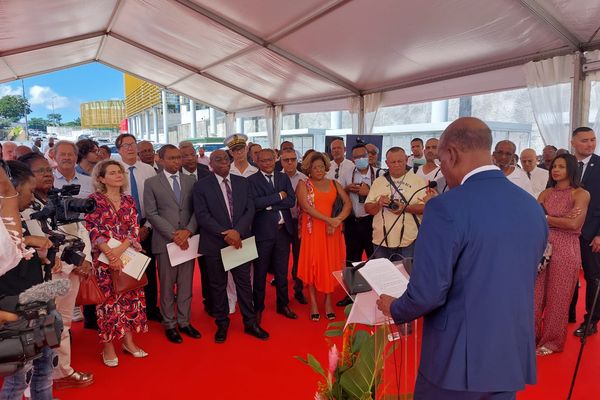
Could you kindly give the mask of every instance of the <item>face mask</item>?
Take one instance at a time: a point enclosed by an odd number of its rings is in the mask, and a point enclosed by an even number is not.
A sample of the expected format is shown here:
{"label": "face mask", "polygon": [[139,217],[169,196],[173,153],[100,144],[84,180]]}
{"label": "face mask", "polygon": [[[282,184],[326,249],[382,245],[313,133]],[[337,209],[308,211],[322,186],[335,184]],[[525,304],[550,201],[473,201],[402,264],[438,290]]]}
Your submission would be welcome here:
{"label": "face mask", "polygon": [[363,169],[367,168],[369,164],[368,163],[368,158],[360,158],[355,160],[355,164],[356,168],[360,170]]}

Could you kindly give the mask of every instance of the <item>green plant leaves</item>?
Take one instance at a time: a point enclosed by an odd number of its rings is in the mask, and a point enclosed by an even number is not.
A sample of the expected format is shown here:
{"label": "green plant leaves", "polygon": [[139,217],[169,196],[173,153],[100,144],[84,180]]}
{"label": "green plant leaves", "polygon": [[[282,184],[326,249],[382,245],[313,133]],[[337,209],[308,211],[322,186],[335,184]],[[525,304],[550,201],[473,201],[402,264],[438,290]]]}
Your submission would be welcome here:
{"label": "green plant leaves", "polygon": [[317,359],[311,354],[307,354],[307,358],[306,360],[299,356],[294,356],[296,359],[310,366],[313,370],[314,371],[319,374],[326,378],[326,376],[324,371],[321,365]]}

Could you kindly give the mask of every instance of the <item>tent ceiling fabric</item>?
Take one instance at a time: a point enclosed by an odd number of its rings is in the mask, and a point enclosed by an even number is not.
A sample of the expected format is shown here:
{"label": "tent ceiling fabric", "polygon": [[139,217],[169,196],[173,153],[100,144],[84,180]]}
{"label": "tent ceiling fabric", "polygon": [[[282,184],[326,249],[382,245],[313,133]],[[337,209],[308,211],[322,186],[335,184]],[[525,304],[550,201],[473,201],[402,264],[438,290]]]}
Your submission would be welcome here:
{"label": "tent ceiling fabric", "polygon": [[[534,58],[592,48],[600,42],[596,32],[600,26],[600,2],[587,0],[499,0],[483,4],[477,0],[434,0],[427,2],[402,2],[394,0],[308,0],[293,2],[273,0],[58,0],[41,2],[36,0],[4,0],[0,6],[0,81],[4,82],[35,74],[88,62],[99,61],[225,111],[246,111],[276,104],[287,105],[338,99],[379,90],[403,89],[422,81],[439,80],[457,75],[518,65]],[[388,99],[402,103],[402,95],[388,95]]]}

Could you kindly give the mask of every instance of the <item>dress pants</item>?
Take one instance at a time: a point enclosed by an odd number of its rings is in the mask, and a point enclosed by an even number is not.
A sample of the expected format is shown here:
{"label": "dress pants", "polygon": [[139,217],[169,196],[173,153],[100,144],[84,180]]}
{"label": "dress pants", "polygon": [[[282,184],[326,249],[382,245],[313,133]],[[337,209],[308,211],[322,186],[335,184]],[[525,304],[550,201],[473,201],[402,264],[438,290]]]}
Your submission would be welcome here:
{"label": "dress pants", "polygon": [[160,314],[160,311],[158,305],[158,286],[157,277],[156,260],[155,256],[152,252],[152,244],[151,246],[153,230],[150,230],[150,233],[146,239],[141,244],[146,256],[150,257],[150,261],[145,272],[149,283],[144,287],[144,291],[146,300],[146,312],[148,316],[156,316]]}
{"label": "dress pants", "polygon": [[292,219],[293,227],[293,233],[291,236],[291,243],[293,259],[291,274],[294,281],[294,293],[302,294],[304,284],[297,274],[299,254],[300,250],[300,239],[298,233],[298,219]]}
{"label": "dress pants", "polygon": [[[590,242],[580,237],[580,242],[581,256],[584,273],[584,277],[586,281],[586,292],[585,296],[586,306],[586,311],[585,320],[587,320],[590,316],[594,298],[598,285],[597,280],[600,279],[600,253],[593,253],[591,247],[589,244]],[[591,322],[596,324],[600,319],[600,300],[599,300],[594,313],[591,317]]]}
{"label": "dress pants", "polygon": [[53,379],[58,379],[70,376],[75,371],[71,366],[71,345],[70,330],[72,323],[73,312],[79,288],[80,282],[79,276],[74,273],[65,274],[61,272],[53,274],[53,279],[69,279],[71,285],[69,290],[66,294],[55,299],[56,308],[62,319],[64,328],[62,332],[60,346],[54,349],[55,353],[58,357],[58,365],[53,371]]}
{"label": "dress pants", "polygon": [[[165,329],[174,329],[177,323],[181,327],[185,327],[190,324],[190,320],[194,265],[194,259],[172,267],[167,252],[156,255],[159,267],[160,285],[160,309]],[[175,304],[177,307],[177,313],[175,316]]]}
{"label": "dress pants", "polygon": [[414,400],[516,400],[516,392],[473,392],[448,390],[441,388],[428,381],[420,372],[415,385]]}
{"label": "dress pants", "polygon": [[372,224],[373,222],[373,216],[370,215],[358,218],[351,215],[344,222],[344,235],[346,246],[346,260],[354,262],[360,262],[364,251],[369,258],[373,252],[372,236],[373,232]]}
{"label": "dress pants", "polygon": [[[217,326],[227,326],[229,323],[229,309],[226,289],[228,281],[228,274],[225,270],[220,256],[211,256],[205,255],[213,304],[213,311],[215,315],[215,321]],[[250,263],[246,263],[234,268],[230,271],[236,288],[238,301],[243,320],[244,326],[248,327],[256,324],[256,315],[254,309],[252,298],[252,291],[250,277]]]}
{"label": "dress pants", "polygon": [[201,280],[201,288],[203,300],[204,309],[208,312],[213,312],[213,304],[212,300],[209,279],[209,275],[207,269],[206,259],[203,255],[197,258],[198,262]]}
{"label": "dress pants", "polygon": [[253,298],[255,311],[261,313],[264,309],[265,291],[267,272],[272,270],[275,277],[277,304],[278,309],[285,307],[289,304],[288,289],[288,269],[290,249],[290,236],[285,227],[286,226],[282,224],[277,226],[277,231],[275,239],[271,240],[257,241],[257,246],[258,258],[254,262]]}

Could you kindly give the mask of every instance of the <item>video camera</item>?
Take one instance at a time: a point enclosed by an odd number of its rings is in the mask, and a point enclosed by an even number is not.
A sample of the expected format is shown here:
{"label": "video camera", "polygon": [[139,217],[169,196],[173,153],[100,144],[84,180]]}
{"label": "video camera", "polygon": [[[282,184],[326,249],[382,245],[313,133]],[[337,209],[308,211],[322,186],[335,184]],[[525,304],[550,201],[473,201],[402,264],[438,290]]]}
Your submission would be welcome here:
{"label": "video camera", "polygon": [[81,221],[80,214],[88,214],[93,212],[96,207],[96,203],[94,199],[82,199],[73,197],[79,194],[80,190],[80,185],[74,184],[64,186],[60,189],[52,188],[48,193],[48,202],[42,210],[31,214],[31,218],[41,221],[51,220],[51,228],[55,230],[57,226]]}
{"label": "video camera", "polygon": [[13,374],[24,366],[28,362],[41,356],[43,347],[55,348],[60,345],[63,328],[63,323],[59,313],[57,311],[53,299],[68,292],[70,285],[68,279],[61,279],[47,282],[34,286],[17,296],[8,296],[0,299],[0,309],[17,314],[20,318],[16,321],[7,323],[1,326],[0,333],[0,376],[7,376]]}
{"label": "video camera", "polygon": [[[61,258],[63,262],[79,267],[85,259],[85,255],[83,252],[85,245],[81,239],[75,237],[67,240],[66,235],[55,231],[58,226],[81,221],[80,213],[88,214],[94,211],[96,207],[96,202],[92,199],[87,199],[73,198],[80,192],[80,185],[66,185],[60,189],[51,189],[48,194],[48,203],[39,211],[30,214],[30,218],[40,221],[43,230],[48,236],[53,245],[48,251],[47,257],[52,266],[53,264],[59,247],[64,245]],[[47,220],[50,220],[50,225],[53,230],[47,227]]]}

